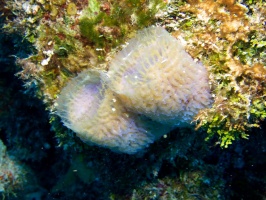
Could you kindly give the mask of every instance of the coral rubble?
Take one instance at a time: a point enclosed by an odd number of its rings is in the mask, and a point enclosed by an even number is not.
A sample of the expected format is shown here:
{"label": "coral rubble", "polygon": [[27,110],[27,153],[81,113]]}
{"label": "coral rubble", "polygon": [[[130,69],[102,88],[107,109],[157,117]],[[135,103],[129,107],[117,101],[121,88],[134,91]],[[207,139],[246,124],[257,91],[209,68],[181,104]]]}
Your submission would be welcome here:
{"label": "coral rubble", "polygon": [[6,148],[2,141],[0,139],[0,197],[1,195],[4,200],[6,194],[7,195],[13,195],[14,192],[19,189],[25,187],[27,181],[26,176],[28,172],[21,164],[10,157],[7,153]]}

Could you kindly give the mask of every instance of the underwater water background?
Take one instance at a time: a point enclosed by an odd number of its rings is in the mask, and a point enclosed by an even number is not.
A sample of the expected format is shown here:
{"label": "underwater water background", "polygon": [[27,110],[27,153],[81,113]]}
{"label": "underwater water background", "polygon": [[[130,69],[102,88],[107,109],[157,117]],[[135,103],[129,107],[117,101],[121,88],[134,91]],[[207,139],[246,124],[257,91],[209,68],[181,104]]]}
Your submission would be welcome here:
{"label": "underwater water background", "polygon": [[[222,149],[219,145],[215,145],[215,139],[206,142],[204,130],[195,131],[188,128],[176,128],[163,139],[152,144],[147,151],[141,155],[130,155],[115,153],[107,149],[95,146],[89,146],[80,141],[75,134],[62,125],[58,129],[68,133],[65,137],[71,138],[67,145],[61,144],[49,122],[49,112],[42,101],[37,97],[34,83],[29,87],[16,75],[21,69],[16,63],[16,58],[25,58],[34,53],[31,45],[18,34],[8,34],[0,29],[0,198],[11,200],[53,200],[92,199],[102,200],[115,199],[121,200],[184,199],[192,200],[203,199],[262,200],[266,198],[266,122],[262,121],[259,128],[251,129],[249,139],[236,141],[226,149]],[[4,20],[2,16],[1,27]],[[59,125],[61,119],[57,119]]]}

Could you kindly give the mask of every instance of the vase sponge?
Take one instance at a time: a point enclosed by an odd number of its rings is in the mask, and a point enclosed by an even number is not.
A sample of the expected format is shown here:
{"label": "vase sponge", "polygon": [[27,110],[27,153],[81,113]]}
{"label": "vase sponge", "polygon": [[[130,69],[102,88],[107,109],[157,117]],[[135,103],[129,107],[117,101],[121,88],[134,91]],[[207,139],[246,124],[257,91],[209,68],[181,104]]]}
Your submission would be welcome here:
{"label": "vase sponge", "polygon": [[115,92],[126,107],[133,112],[144,114],[148,117],[159,122],[175,126],[189,126],[191,122],[200,109],[208,107],[212,104],[212,99],[210,91],[210,87],[208,81],[208,75],[207,71],[203,65],[195,62],[185,50],[181,43],[173,37],[164,29],[160,27],[149,27],[137,33],[136,37],[128,41],[128,46],[121,51],[110,64],[110,68],[105,79],[111,89]]}
{"label": "vase sponge", "polygon": [[94,144],[111,149],[112,151],[133,154],[146,147],[156,139],[165,134],[171,129],[164,125],[159,126],[151,120],[144,116],[127,111],[120,101],[113,93],[112,91],[105,87],[100,78],[100,73],[95,70],[86,70],[70,81],[67,86],[63,89],[57,101],[57,113],[61,118],[64,125],[73,130],[82,141],[89,144]]}
{"label": "vase sponge", "polygon": [[87,70],[79,74],[76,78],[72,79],[62,91],[57,101],[57,113],[61,118],[64,125],[73,130],[85,143],[94,144],[111,149],[112,151],[133,154],[144,149],[157,139],[171,130],[176,127],[191,127],[191,122],[200,109],[208,107],[212,104],[212,100],[208,82],[208,73],[204,66],[195,62],[184,49],[182,45],[164,29],[159,27],[150,27],[138,32],[134,39],[129,40],[128,46],[121,51],[117,55],[111,63],[108,72],[93,70]]}

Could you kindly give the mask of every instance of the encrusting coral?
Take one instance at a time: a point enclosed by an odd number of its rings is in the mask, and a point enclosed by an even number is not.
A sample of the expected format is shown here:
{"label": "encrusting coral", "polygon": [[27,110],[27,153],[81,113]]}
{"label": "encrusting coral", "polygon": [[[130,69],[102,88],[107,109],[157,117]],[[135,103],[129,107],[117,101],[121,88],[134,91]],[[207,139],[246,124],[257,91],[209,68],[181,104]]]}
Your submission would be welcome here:
{"label": "encrusting coral", "polygon": [[102,83],[99,71],[93,70],[86,70],[70,81],[66,87],[62,91],[57,102],[57,114],[61,117],[64,124],[66,126],[75,132],[79,138],[86,143],[99,145],[111,149],[112,151],[132,154],[146,147],[156,139],[165,134],[171,129],[163,125],[159,125],[143,116],[138,115],[127,111],[116,97],[111,90],[107,89]]}
{"label": "encrusting coral", "polygon": [[106,77],[111,89],[116,92],[123,103],[126,107],[135,112],[143,114],[154,120],[167,124],[175,126],[190,126],[191,122],[200,109],[210,107],[212,100],[208,78],[208,73],[204,66],[194,61],[184,49],[183,45],[173,37],[164,29],[160,27],[150,27],[138,32],[137,36],[129,41],[129,45],[118,54],[112,62],[110,68]]}
{"label": "encrusting coral", "polygon": [[114,151],[132,154],[138,152],[177,126],[191,126],[190,123],[199,110],[210,106],[211,102],[211,95],[208,83],[208,75],[204,66],[195,63],[191,57],[184,51],[183,47],[162,28],[158,27],[150,27],[139,32],[136,36],[136,38],[129,41],[129,45],[119,53],[111,64],[109,72],[93,70],[87,70],[72,80],[68,84],[62,91],[57,102],[57,113],[62,119],[64,125],[73,130],[84,142],[97,144],[101,146],[109,148]]}

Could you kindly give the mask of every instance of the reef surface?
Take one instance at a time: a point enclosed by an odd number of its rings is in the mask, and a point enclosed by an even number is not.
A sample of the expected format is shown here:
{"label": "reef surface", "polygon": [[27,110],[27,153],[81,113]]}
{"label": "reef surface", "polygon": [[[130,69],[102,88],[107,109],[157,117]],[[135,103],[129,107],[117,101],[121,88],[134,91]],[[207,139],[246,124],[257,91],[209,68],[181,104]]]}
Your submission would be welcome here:
{"label": "reef surface", "polygon": [[[0,196],[4,199],[23,199],[27,200],[40,199],[122,199],[245,199],[265,199],[266,178],[265,169],[266,164],[265,111],[266,47],[265,26],[266,6],[264,1],[241,0],[171,1],[152,0],[148,1],[136,0],[124,0],[118,1],[108,0],[50,0],[15,1],[8,0],[0,2],[1,22],[0,47],[0,167]],[[116,145],[114,152],[102,146],[112,146],[112,142],[106,140],[104,145],[88,145],[80,140],[78,131],[70,129],[69,123],[83,123],[83,118],[78,114],[95,114],[95,107],[90,107],[92,102],[108,101],[108,109],[132,113],[140,99],[133,103],[127,99],[140,87],[153,88],[134,81],[135,75],[149,76],[151,81],[155,75],[163,80],[166,74],[141,72],[126,69],[120,73],[115,67],[126,62],[118,56],[122,54],[130,55],[130,41],[138,42],[136,38],[138,31],[150,26],[163,27],[174,39],[179,41],[192,61],[206,68],[212,103],[206,102],[207,108],[201,107],[198,114],[189,115],[189,122],[193,117],[193,124],[187,123],[187,118],[177,117],[184,121],[185,126],[176,127],[158,135],[159,139],[147,139],[140,148],[146,150],[136,154],[134,149],[129,153],[133,155],[118,153],[126,149],[126,145]],[[85,99],[89,99],[90,103],[85,103],[83,109],[78,109],[86,100],[67,102],[78,115],[72,115],[69,121],[65,121],[69,128],[65,127],[55,112],[61,95],[73,79],[80,83],[79,76],[86,72],[99,71],[101,75],[95,79],[94,86],[78,87],[71,94],[82,96],[85,92]],[[134,122],[149,119],[156,115],[149,110],[145,116],[139,117],[145,108],[137,106],[140,110],[133,113],[132,117]],[[106,95],[98,94],[98,80],[104,80],[109,88]],[[153,134],[159,122],[146,125]],[[164,119],[164,125],[171,117],[164,116],[152,119],[153,121]],[[140,51],[142,55],[150,55],[157,51]],[[128,83],[124,74],[133,75]],[[170,72],[167,79],[175,77],[176,73]],[[164,85],[154,82],[149,85],[159,87]],[[105,129],[101,122],[95,130]],[[129,141],[133,138],[119,138],[123,141]],[[118,83],[107,78],[114,76]],[[122,107],[113,107],[117,101]],[[167,55],[171,55],[175,51],[168,51]],[[153,63],[153,57],[146,62]],[[93,92],[94,95],[88,95],[87,91]],[[203,77],[199,72],[198,80]],[[111,130],[115,130],[116,126],[112,126]]]}

